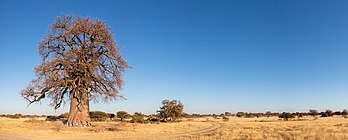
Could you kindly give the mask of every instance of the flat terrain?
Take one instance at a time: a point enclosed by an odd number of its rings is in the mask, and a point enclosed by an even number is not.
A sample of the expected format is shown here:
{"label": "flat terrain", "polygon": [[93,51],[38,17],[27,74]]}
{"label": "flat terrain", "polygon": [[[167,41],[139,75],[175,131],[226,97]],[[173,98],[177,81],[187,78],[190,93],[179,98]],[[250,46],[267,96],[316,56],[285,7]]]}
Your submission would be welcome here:
{"label": "flat terrain", "polygon": [[339,116],[334,117],[320,118],[308,117],[296,118],[290,121],[279,120],[277,117],[245,118],[230,117],[229,121],[225,122],[220,119],[206,118],[186,119],[182,122],[172,123],[139,124],[135,123],[109,122],[92,122],[93,126],[88,128],[75,128],[65,127],[60,121],[54,122],[44,121],[44,118],[38,118],[32,119],[26,118],[18,119],[0,118],[0,139],[30,139],[34,140],[43,139],[55,139],[59,140],[66,139],[332,139],[348,139],[348,118],[344,118]]}

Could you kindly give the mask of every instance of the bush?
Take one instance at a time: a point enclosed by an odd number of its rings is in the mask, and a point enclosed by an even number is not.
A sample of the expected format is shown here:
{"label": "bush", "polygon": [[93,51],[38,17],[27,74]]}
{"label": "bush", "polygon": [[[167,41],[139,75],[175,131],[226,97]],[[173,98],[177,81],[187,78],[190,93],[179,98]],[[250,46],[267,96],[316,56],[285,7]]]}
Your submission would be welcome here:
{"label": "bush", "polygon": [[159,122],[159,119],[154,117],[151,117],[147,119],[148,121],[153,122]]}
{"label": "bush", "polygon": [[285,112],[284,112],[277,117],[282,118],[286,121],[287,121],[291,119],[296,117],[293,115],[293,114]]}
{"label": "bush", "polygon": [[129,122],[134,123],[145,123],[144,116],[142,113],[137,112],[136,111],[132,117],[132,120]]}
{"label": "bush", "polygon": [[229,118],[225,116],[223,116],[223,121],[229,121]]}
{"label": "bush", "polygon": [[267,111],[265,114],[266,117],[268,117],[272,116],[272,112],[271,111]]}
{"label": "bush", "polygon": [[16,119],[20,119],[22,116],[22,114],[16,114],[12,115],[7,115],[6,114],[7,118]]}
{"label": "bush", "polygon": [[321,117],[330,117],[330,114],[323,112],[321,115]]}
{"label": "bush", "polygon": [[243,112],[239,112],[235,115],[238,117],[244,117],[245,115],[245,113]]}
{"label": "bush", "polygon": [[58,119],[64,119],[68,118],[68,112],[67,112],[65,113],[64,113],[58,116]]}
{"label": "bush", "polygon": [[92,111],[94,112],[90,112],[90,117],[92,121],[106,121],[109,117],[109,115],[107,113],[99,111]]}
{"label": "bush", "polygon": [[346,117],[348,114],[348,110],[347,109],[343,109],[342,113],[341,113],[343,117]]}
{"label": "bush", "polygon": [[332,111],[328,109],[329,110],[324,111],[326,112],[321,112],[321,117],[329,117],[333,116],[333,111]]}
{"label": "bush", "polygon": [[311,109],[310,111],[309,109],[309,115],[313,116],[313,117],[317,115],[318,115],[318,111],[316,110]]}
{"label": "bush", "polygon": [[46,119],[46,121],[57,121],[58,119],[58,117],[56,116],[47,116]]}
{"label": "bush", "polygon": [[118,111],[116,114],[117,118],[120,118],[121,120],[122,121],[124,121],[122,120],[128,118],[131,116],[125,111]]}
{"label": "bush", "polygon": [[115,114],[111,113],[108,113],[108,116],[110,120],[113,120],[115,118]]}

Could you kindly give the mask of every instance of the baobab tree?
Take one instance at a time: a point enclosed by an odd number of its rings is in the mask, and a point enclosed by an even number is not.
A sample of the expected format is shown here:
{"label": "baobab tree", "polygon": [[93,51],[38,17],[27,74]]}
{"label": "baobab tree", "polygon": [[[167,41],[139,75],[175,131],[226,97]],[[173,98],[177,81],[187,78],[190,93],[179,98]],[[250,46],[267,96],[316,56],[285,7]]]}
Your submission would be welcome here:
{"label": "baobab tree", "polygon": [[43,61],[34,68],[36,78],[32,80],[28,86],[19,93],[31,104],[40,101],[46,97],[51,99],[50,105],[57,109],[64,103],[70,101],[70,109],[66,125],[71,126],[90,126],[89,107],[89,102],[93,101],[97,102],[101,100],[107,102],[112,101],[118,98],[124,98],[119,93],[123,86],[122,76],[127,68],[129,67],[125,59],[123,58],[108,26],[102,20],[89,17],[83,17],[67,15],[58,16],[50,28],[49,32],[45,35],[43,40],[39,43],[38,48],[39,53]]}

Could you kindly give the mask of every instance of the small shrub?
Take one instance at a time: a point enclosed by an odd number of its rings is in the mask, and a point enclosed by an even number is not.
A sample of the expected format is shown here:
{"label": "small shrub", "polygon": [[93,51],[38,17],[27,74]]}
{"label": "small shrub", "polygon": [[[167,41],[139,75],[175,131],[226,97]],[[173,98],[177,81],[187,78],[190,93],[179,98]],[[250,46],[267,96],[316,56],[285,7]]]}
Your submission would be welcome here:
{"label": "small shrub", "polygon": [[113,120],[115,118],[115,114],[111,113],[108,113],[108,116],[110,120]]}
{"label": "small shrub", "polygon": [[145,123],[144,116],[142,113],[137,112],[136,111],[132,117],[132,120],[129,122],[134,123]]}
{"label": "small shrub", "polygon": [[324,113],[321,114],[321,117],[330,117],[330,114],[324,112]]}
{"label": "small shrub", "polygon": [[333,116],[333,111],[332,111],[328,109],[329,110],[324,111],[326,112],[321,112],[321,117],[329,117]]}
{"label": "small shrub", "polygon": [[245,113],[243,112],[239,112],[235,115],[238,117],[244,117],[245,115]]}
{"label": "small shrub", "polygon": [[16,119],[20,119],[22,116],[22,114],[15,114],[13,115],[6,115],[7,118]]}
{"label": "small shrub", "polygon": [[295,116],[293,114],[285,112],[283,112],[283,113],[278,116],[278,117],[283,119],[283,120],[287,121],[293,118],[295,118]]}
{"label": "small shrub", "polygon": [[270,116],[272,116],[272,112],[271,111],[267,111],[265,114],[268,119]]}
{"label": "small shrub", "polygon": [[160,121],[159,119],[154,117],[151,117],[146,120],[152,123],[156,123]]}
{"label": "small shrub", "polygon": [[117,118],[120,118],[122,122],[125,118],[126,119],[130,117],[130,115],[125,111],[118,111],[116,114]]}
{"label": "small shrub", "polygon": [[341,111],[342,116],[346,118],[347,114],[348,114],[348,110],[347,109],[343,109],[342,113]]}
{"label": "small shrub", "polygon": [[47,116],[46,119],[46,121],[57,121],[58,119],[58,117],[56,116]]}
{"label": "small shrub", "polygon": [[58,119],[64,119],[68,118],[68,112],[67,112],[65,113],[64,113],[58,116]]}
{"label": "small shrub", "polygon": [[309,115],[313,116],[313,117],[319,114],[317,110],[311,109],[309,111]]}
{"label": "small shrub", "polygon": [[229,122],[229,118],[225,116],[223,116],[223,121],[227,122],[228,120]]}
{"label": "small shrub", "polygon": [[94,112],[90,112],[90,117],[92,121],[106,121],[109,117],[109,115],[107,113],[99,111],[92,111]]}

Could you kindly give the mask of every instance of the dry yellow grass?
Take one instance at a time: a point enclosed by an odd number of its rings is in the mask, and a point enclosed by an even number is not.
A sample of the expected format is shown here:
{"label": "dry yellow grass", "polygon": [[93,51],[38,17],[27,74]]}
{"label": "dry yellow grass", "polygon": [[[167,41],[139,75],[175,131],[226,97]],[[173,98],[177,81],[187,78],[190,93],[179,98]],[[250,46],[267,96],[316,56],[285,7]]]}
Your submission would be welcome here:
{"label": "dry yellow grass", "polygon": [[93,127],[85,128],[72,128],[64,126],[61,121],[53,122],[45,121],[42,119],[18,119],[0,118],[0,140],[1,138],[1,134],[7,134],[5,135],[15,136],[20,139],[22,138],[39,139],[55,138],[56,139],[123,139],[146,139],[169,138],[174,138],[178,134],[195,131],[209,127],[212,124],[199,121],[195,121],[174,123],[142,124],[132,123],[110,122],[92,122]]}
{"label": "dry yellow grass", "polygon": [[348,139],[348,118],[344,118],[339,116],[323,118],[314,119],[313,117],[296,118],[290,121],[286,121],[280,120],[276,117],[272,117],[268,118],[264,117],[260,118],[244,118],[230,117],[229,122],[223,122],[222,119],[202,118],[176,123],[142,124],[138,124],[114,122],[93,122],[94,127],[86,128],[72,128],[66,127],[60,122],[51,122],[43,121],[43,118],[29,119],[16,119],[0,118],[0,139],[20,139],[24,138],[37,139],[45,139],[49,138],[60,139],[229,139],[313,139]]}
{"label": "dry yellow grass", "polygon": [[286,121],[280,120],[276,117],[266,118],[267,117],[257,118],[243,118],[231,117],[229,122],[225,124],[225,127],[217,131],[214,135],[206,136],[199,136],[198,139],[278,139],[290,139],[301,140],[305,139],[314,140],[337,140],[348,139],[348,118],[344,118],[340,116],[334,116],[336,117],[318,118],[308,117],[296,118],[290,121]]}

